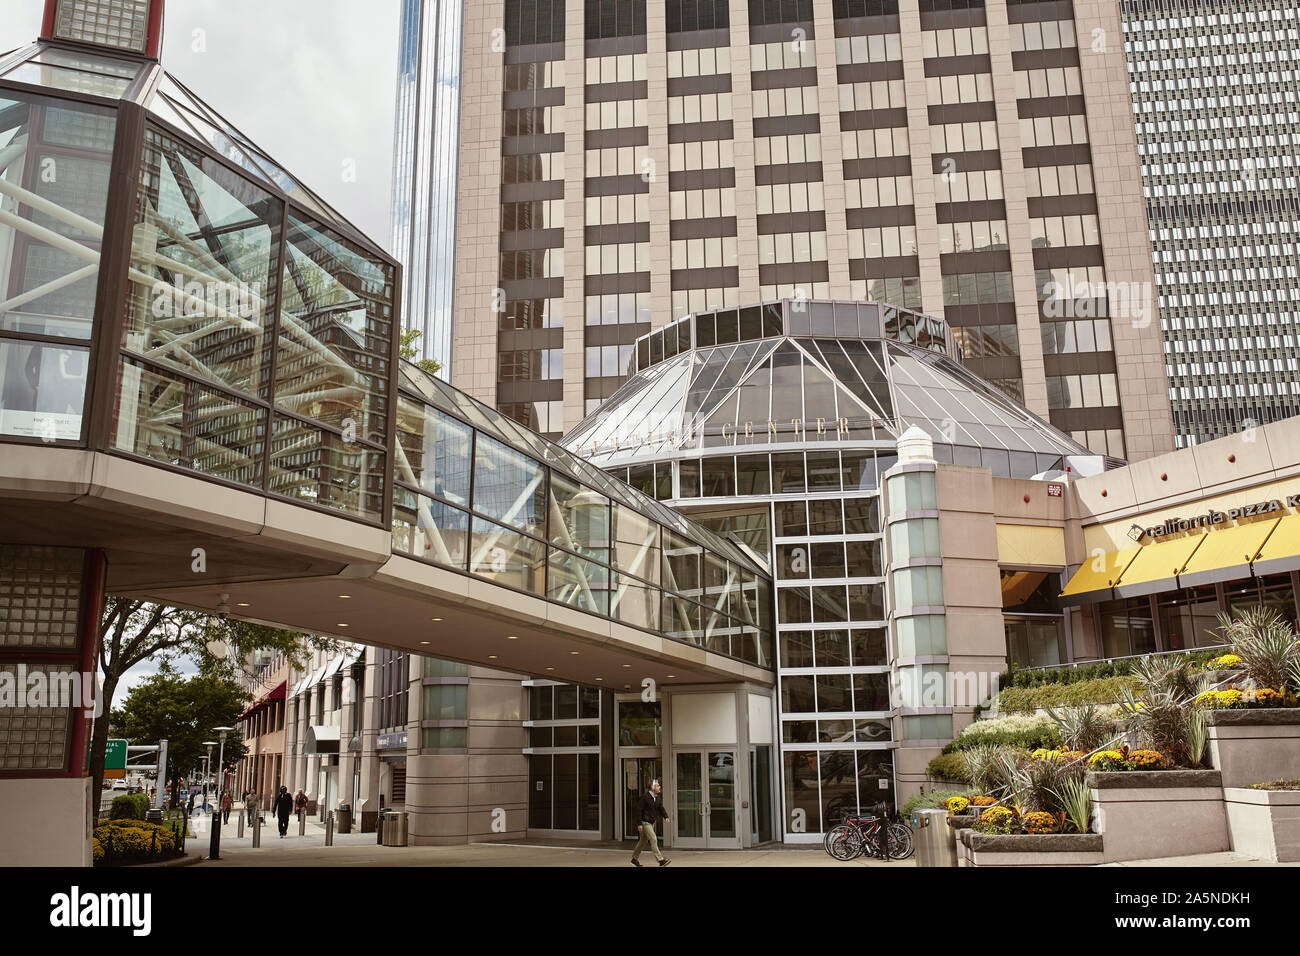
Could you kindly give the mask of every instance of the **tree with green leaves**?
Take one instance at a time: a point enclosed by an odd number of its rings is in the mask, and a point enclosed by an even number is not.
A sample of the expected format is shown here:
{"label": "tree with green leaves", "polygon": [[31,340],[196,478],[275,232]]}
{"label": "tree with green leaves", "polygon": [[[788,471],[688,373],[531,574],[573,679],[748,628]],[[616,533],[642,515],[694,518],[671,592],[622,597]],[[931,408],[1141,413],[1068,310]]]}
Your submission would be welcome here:
{"label": "tree with green leaves", "polygon": [[[216,666],[208,665],[197,675],[183,675],[165,662],[159,672],[144,679],[129,691],[121,709],[112,713],[110,720],[133,744],[155,743],[164,738],[168,740],[167,781],[171,786],[171,807],[179,805],[179,779],[208,754],[204,741],[214,739],[216,726],[233,726],[245,708],[248,696],[242,686]],[[246,752],[237,729],[227,736],[223,755],[226,767],[238,762]]]}
{"label": "tree with green leaves", "polygon": [[[181,659],[197,663],[202,671],[210,671],[235,681],[249,655],[257,651],[279,652],[295,663],[302,663],[312,650],[336,651],[340,643],[332,639],[302,635],[298,632],[230,619],[223,620],[198,612],[121,597],[109,597],[102,625],[98,664],[104,679],[100,700],[111,703],[122,680],[131,669],[147,659],[172,669]],[[105,752],[110,722],[106,713],[94,722],[89,759],[92,779],[92,807],[98,807],[102,795]],[[186,767],[183,763],[173,764],[169,756],[169,766]]]}
{"label": "tree with green leaves", "polygon": [[399,346],[399,354],[401,358],[412,362],[425,371],[432,375],[436,375],[442,368],[442,363],[435,359],[428,358],[416,359],[419,353],[418,343],[423,333],[420,329],[408,328],[401,331]]}

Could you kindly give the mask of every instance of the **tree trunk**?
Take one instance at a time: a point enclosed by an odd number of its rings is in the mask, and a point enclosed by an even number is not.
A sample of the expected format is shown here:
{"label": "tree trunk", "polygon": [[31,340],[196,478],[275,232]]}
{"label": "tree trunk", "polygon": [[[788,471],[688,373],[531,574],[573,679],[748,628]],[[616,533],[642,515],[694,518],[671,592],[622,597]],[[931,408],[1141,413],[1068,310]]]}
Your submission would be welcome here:
{"label": "tree trunk", "polygon": [[97,819],[102,796],[105,754],[109,730],[109,714],[112,699],[119,681],[119,675],[106,673],[104,686],[102,692],[102,713],[94,720],[91,747],[89,758],[90,772],[92,779],[92,794],[91,810],[93,818]]}

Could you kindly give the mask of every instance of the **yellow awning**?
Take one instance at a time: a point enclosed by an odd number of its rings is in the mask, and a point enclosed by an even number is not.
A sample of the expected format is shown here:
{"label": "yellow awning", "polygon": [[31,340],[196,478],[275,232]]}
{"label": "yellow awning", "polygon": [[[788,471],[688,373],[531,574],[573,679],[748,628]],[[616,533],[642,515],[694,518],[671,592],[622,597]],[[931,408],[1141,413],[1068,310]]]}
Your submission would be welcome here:
{"label": "yellow awning", "polygon": [[1205,540],[1191,557],[1179,579],[1180,586],[1189,587],[1251,577],[1250,564],[1259,554],[1266,541],[1282,519],[1274,518],[1205,533]]}
{"label": "yellow awning", "polygon": [[1282,518],[1266,541],[1256,561],[1254,572],[1258,575],[1277,573],[1300,569],[1300,515],[1291,515]]}
{"label": "yellow awning", "polygon": [[1063,567],[1066,563],[1065,556],[1064,533],[1062,527],[998,524],[996,527],[999,563],[1005,565],[1040,565]]}
{"label": "yellow awning", "polygon": [[1084,562],[1068,583],[1061,596],[1068,605],[1108,599],[1111,595],[1111,590],[1120,579],[1123,573],[1138,554],[1140,548],[1130,548],[1093,557]]}
{"label": "yellow awning", "polygon": [[1134,597],[1177,589],[1175,578],[1198,550],[1209,534],[1197,534],[1191,536],[1150,544],[1142,547],[1123,573],[1116,588],[1116,596],[1121,598]]}

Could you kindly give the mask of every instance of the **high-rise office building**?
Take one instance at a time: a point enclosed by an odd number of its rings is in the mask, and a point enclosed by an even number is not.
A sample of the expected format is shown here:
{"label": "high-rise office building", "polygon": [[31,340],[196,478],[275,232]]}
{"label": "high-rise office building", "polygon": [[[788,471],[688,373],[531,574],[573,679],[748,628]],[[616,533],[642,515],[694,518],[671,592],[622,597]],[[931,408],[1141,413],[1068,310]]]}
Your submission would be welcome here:
{"label": "high-rise office building", "polygon": [[423,358],[433,358],[448,366],[453,325],[453,302],[450,278],[454,258],[458,135],[459,131],[462,4],[456,0],[402,0],[394,145],[392,201],[392,251],[404,265],[403,310],[407,327],[421,331],[417,346]]}
{"label": "high-rise office building", "polygon": [[1300,14],[1289,0],[1123,0],[1121,5],[1166,354],[1177,444],[1185,446],[1300,413],[1300,313],[1292,293],[1300,277],[1296,232],[1300,227],[1300,185],[1293,153],[1300,140],[1300,80],[1295,67],[1300,54]]}
{"label": "high-rise office building", "polygon": [[571,428],[623,382],[636,337],[692,311],[742,306],[783,297],[877,300],[944,316],[957,332],[970,368],[1097,452],[1138,459],[1173,447],[1163,357],[1118,7],[1114,0],[671,0],[487,0],[467,6],[463,25],[451,381],[541,432],[557,435]]}

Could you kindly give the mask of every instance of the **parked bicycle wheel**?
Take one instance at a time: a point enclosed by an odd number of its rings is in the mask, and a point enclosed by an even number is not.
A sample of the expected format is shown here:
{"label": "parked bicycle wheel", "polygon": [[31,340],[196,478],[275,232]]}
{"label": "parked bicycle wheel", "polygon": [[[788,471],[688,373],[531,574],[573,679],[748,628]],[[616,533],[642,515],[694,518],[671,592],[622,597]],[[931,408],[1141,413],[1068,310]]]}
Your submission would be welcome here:
{"label": "parked bicycle wheel", "polygon": [[894,860],[904,860],[913,855],[915,851],[913,832],[909,826],[901,822],[889,823],[889,857]]}
{"label": "parked bicycle wheel", "polygon": [[838,861],[848,861],[854,859],[864,851],[865,841],[859,831],[854,827],[842,824],[833,828],[828,834],[825,841],[828,854]]}

